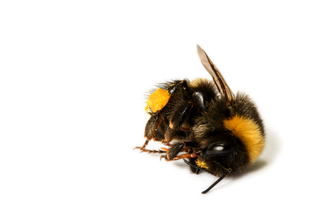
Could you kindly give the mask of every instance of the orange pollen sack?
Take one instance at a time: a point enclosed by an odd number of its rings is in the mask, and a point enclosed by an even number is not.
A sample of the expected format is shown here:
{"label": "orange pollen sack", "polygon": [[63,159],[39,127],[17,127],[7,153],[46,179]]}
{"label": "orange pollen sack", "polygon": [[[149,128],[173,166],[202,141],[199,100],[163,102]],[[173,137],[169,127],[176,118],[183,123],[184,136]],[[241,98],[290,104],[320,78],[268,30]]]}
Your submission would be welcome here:
{"label": "orange pollen sack", "polygon": [[159,111],[163,109],[168,102],[170,95],[168,91],[160,88],[159,87],[156,91],[149,95],[147,102],[147,106],[145,108],[146,112],[149,108],[154,113]]}

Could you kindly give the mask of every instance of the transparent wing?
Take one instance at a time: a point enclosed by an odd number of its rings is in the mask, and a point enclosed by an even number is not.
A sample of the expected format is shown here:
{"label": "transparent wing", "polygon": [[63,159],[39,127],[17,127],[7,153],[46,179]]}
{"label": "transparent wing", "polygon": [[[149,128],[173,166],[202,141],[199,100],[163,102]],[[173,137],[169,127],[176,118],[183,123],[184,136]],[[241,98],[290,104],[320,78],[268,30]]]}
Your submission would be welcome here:
{"label": "transparent wing", "polygon": [[208,56],[202,48],[198,45],[197,46],[197,51],[200,59],[202,63],[205,68],[210,74],[211,75],[218,90],[222,98],[224,98],[226,101],[227,106],[231,106],[235,104],[235,96],[230,89],[227,84],[225,80],[218,69],[216,67]]}

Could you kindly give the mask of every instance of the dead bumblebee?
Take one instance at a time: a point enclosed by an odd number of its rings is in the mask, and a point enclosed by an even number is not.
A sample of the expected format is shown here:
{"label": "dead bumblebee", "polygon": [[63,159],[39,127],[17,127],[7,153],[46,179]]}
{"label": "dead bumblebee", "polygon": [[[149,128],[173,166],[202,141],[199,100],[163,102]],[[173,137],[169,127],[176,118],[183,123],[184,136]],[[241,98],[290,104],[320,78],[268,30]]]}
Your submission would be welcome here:
{"label": "dead bumblebee", "polygon": [[[219,71],[204,51],[197,45],[198,54],[203,65],[213,78],[213,82],[208,80],[199,78],[192,81],[184,80],[178,81],[178,80],[160,84],[157,90],[150,94],[147,103],[146,110],[151,116],[146,125],[144,133],[146,140],[142,147],[135,147],[143,152],[164,154],[160,157],[168,161],[183,159],[193,172],[198,174],[200,170],[204,170],[220,178],[202,193],[206,193],[229,174],[233,174],[240,171],[245,167],[255,161],[259,156],[264,148],[265,140],[264,126],[261,118],[255,105],[247,95],[239,93],[235,96],[230,89]],[[150,140],[159,141],[169,147],[158,150],[149,150],[145,148]]]}

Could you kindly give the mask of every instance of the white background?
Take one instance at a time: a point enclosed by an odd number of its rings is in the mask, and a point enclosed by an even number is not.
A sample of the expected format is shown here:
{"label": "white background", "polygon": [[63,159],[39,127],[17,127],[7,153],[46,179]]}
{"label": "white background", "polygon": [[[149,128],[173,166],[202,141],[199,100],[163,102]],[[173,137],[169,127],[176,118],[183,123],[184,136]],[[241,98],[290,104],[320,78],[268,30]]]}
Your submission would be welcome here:
{"label": "white background", "polygon": [[[149,1],[1,1],[0,8],[0,219],[207,219],[289,219],[301,217],[317,219],[329,219],[329,152],[329,112],[330,8],[327,1],[221,1],[167,1],[162,3]],[[245,174],[225,179],[206,195],[200,193],[217,179],[206,172],[195,176],[182,161],[168,163],[159,159],[159,155],[142,154],[131,149],[144,143],[143,133],[147,117],[144,111],[146,93],[157,83],[172,79],[210,77],[199,61],[196,50],[196,43],[203,48],[221,71],[233,91],[245,91],[255,100],[264,119],[267,135],[265,150],[258,161]],[[158,149],[161,145],[152,142],[148,148]]]}

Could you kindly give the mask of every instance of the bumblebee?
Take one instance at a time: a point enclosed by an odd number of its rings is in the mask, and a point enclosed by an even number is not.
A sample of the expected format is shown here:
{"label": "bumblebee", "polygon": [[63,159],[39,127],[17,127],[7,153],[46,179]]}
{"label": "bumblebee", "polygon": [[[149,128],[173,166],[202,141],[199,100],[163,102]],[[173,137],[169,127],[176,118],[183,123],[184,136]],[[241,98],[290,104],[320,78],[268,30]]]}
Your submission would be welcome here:
{"label": "bumblebee", "polygon": [[[135,147],[142,152],[162,154],[160,158],[164,158],[167,161],[173,161],[181,159],[190,167],[191,171],[197,174],[202,170],[219,177],[215,182],[202,193],[206,193],[227,176],[233,174],[244,171],[242,170],[255,161],[262,152],[265,144],[265,135],[263,123],[256,106],[249,96],[239,92],[235,96],[231,91],[222,75],[202,48],[197,45],[197,51],[202,64],[212,77],[214,81],[210,81],[206,79],[198,78],[192,81],[186,80],[176,80],[159,84],[156,89],[149,95],[145,109],[150,116],[150,118],[146,124],[144,135],[146,140],[142,147]],[[150,150],[146,148],[150,140],[161,142],[166,146],[158,150]]]}

